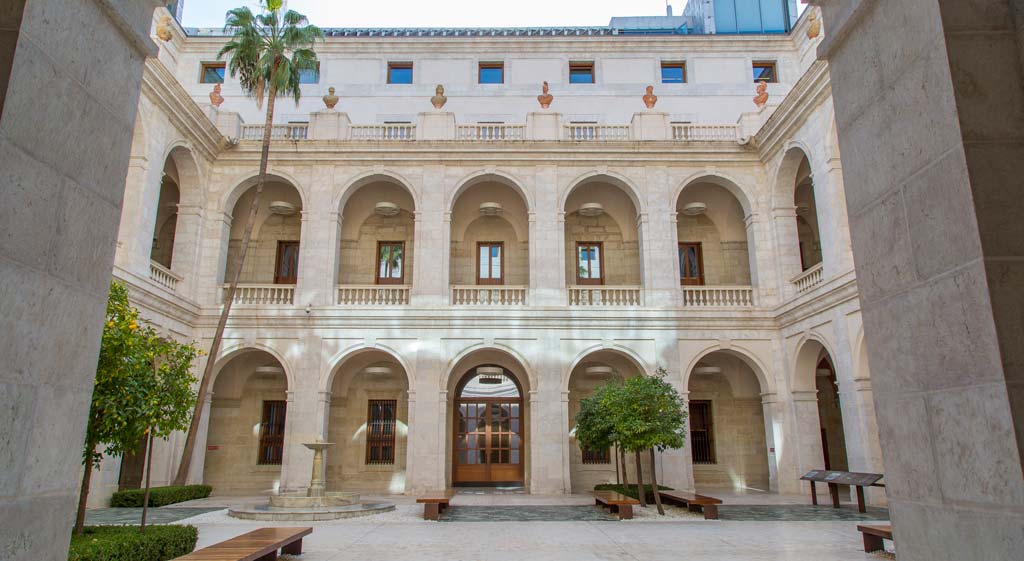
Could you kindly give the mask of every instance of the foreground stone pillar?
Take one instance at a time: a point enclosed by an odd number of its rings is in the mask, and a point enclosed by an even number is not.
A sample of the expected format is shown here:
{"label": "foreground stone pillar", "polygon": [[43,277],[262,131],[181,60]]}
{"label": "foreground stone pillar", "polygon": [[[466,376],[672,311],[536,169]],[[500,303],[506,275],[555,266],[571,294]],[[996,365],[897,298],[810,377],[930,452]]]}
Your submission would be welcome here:
{"label": "foreground stone pillar", "polygon": [[[156,54],[149,32],[156,1],[6,0],[0,10],[0,187],[6,203],[0,213],[0,353],[0,397],[5,405],[0,411],[0,559],[7,561],[64,561],[80,486],[82,444],[94,377],[145,57]],[[82,53],[102,63],[85,65]],[[68,32],[68,21],[73,21],[76,32]]]}
{"label": "foreground stone pillar", "polygon": [[1024,546],[1024,347],[1021,343],[1024,326],[1024,197],[1020,196],[1024,162],[1024,86],[1021,35],[1024,23],[1019,0],[922,0],[895,2],[872,0],[819,0],[829,32],[818,52],[829,61],[836,114],[852,240],[872,374],[873,393],[886,469],[886,484],[901,561],[943,559],[974,560],[1018,559]]}

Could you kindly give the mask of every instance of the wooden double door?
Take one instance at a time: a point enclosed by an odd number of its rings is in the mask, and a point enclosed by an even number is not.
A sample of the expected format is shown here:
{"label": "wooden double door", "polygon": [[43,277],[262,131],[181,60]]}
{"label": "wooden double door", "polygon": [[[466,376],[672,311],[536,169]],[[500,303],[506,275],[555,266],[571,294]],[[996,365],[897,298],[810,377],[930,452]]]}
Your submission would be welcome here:
{"label": "wooden double door", "polygon": [[524,446],[523,407],[521,398],[461,398],[455,401],[455,422],[453,470],[453,483],[465,485],[522,484],[524,477]]}

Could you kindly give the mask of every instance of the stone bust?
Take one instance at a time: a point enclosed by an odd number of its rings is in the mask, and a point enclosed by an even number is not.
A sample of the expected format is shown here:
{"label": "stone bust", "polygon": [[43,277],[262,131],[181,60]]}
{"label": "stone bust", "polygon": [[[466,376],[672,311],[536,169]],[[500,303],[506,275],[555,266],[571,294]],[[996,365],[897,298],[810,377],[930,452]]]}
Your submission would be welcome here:
{"label": "stone bust", "polygon": [[438,84],[435,91],[435,95],[430,100],[435,109],[441,110],[445,104],[447,100],[446,96],[444,94],[444,88],[442,84]]}
{"label": "stone bust", "polygon": [[327,109],[334,109],[339,100],[339,96],[336,95],[336,89],[333,87],[329,87],[328,92],[322,99]]}
{"label": "stone bust", "polygon": [[537,96],[537,99],[542,109],[546,109],[549,108],[553,100],[553,96],[549,92],[549,86],[547,81],[544,81],[542,87],[542,94]]}
{"label": "stone bust", "polygon": [[221,93],[222,85],[219,83],[214,85],[214,87],[209,96],[210,101],[213,106],[218,107],[225,101]]}
{"label": "stone bust", "polygon": [[653,92],[653,86],[649,84],[646,88],[646,92],[643,98],[644,103],[648,109],[653,109],[657,102],[657,96]]}
{"label": "stone bust", "polygon": [[753,99],[756,106],[760,108],[765,106],[769,98],[769,95],[767,91],[767,82],[762,80],[757,83],[756,89],[757,95]]}

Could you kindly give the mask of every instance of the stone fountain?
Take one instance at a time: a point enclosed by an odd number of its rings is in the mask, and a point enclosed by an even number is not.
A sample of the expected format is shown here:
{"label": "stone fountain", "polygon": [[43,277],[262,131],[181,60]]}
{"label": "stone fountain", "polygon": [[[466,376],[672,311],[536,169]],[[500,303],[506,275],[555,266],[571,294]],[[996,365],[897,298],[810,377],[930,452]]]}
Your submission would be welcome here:
{"label": "stone fountain", "polygon": [[270,495],[268,503],[241,506],[229,509],[229,515],[237,518],[254,520],[293,521],[304,521],[327,520],[371,515],[394,510],[394,504],[389,502],[361,503],[357,493],[327,491],[323,477],[323,452],[334,444],[319,441],[302,445],[314,452],[310,486],[305,491],[289,492],[281,492]]}

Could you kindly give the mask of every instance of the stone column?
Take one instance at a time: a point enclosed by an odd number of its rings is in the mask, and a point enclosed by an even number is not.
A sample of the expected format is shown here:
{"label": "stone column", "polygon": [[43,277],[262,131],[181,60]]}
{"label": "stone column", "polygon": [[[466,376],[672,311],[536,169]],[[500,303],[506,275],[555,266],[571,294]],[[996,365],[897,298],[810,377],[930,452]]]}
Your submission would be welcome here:
{"label": "stone column", "polygon": [[449,298],[450,220],[450,214],[445,208],[445,195],[444,170],[439,166],[426,166],[423,171],[423,185],[420,207],[416,213],[414,251],[413,285],[411,289],[411,298],[413,306],[439,306],[446,305]]}
{"label": "stone column", "polygon": [[[187,484],[199,484],[203,483],[207,442],[213,397],[213,391],[208,391],[203,400],[203,404],[201,422],[199,428],[197,429],[193,455],[189,468],[187,479]],[[179,449],[175,458],[177,458],[173,464],[176,465],[180,462],[181,452]]]}
{"label": "stone column", "polygon": [[849,227],[841,165],[838,156],[815,163],[812,172],[816,208],[818,217],[819,231],[823,262],[823,279],[829,279],[853,269],[852,253],[850,243]]}
{"label": "stone column", "polygon": [[226,267],[228,245],[229,245],[232,218],[229,214],[214,212],[206,218],[203,225],[204,234],[201,242],[199,262],[196,273],[196,279],[193,290],[193,295],[201,305],[216,305],[221,303],[222,290],[221,286],[224,282]]}
{"label": "stone column", "polygon": [[561,455],[562,475],[562,486],[565,493],[572,493],[571,468],[571,457],[573,441],[570,435],[570,430],[574,423],[569,414],[570,391],[561,391],[560,398],[561,426],[565,428],[562,443]]}
{"label": "stone column", "polygon": [[[160,182],[157,172],[150,169],[148,154],[131,157],[129,163],[125,183],[125,189],[117,243],[116,265],[144,278],[148,278],[150,257],[159,195]],[[143,153],[147,147],[143,146],[134,148]]]}
{"label": "stone column", "polygon": [[335,277],[338,266],[336,258],[338,213],[334,209],[325,211],[302,211],[302,228],[299,257],[299,275],[295,298],[296,307],[315,306],[330,306],[336,303]]}
{"label": "stone column", "polygon": [[564,216],[557,207],[557,169],[553,166],[539,166],[535,174],[536,188],[534,194],[534,208],[530,214],[530,305],[535,306],[562,306],[566,305],[564,254]]}
{"label": "stone column", "polygon": [[799,249],[799,238],[796,217],[796,207],[776,207],[772,209],[774,253],[776,264],[776,276],[779,287],[779,296],[781,302],[793,298],[796,294],[796,290],[791,280],[802,272]]}
{"label": "stone column", "polygon": [[172,261],[172,272],[184,278],[175,291],[180,295],[194,299],[196,291],[196,279],[199,256],[200,240],[203,229],[203,208],[199,205],[183,205],[179,204],[178,209]]}
{"label": "stone column", "polygon": [[771,225],[763,213],[753,212],[745,217],[744,221],[746,229],[748,245],[748,260],[751,276],[751,283],[755,290],[755,303],[760,306],[772,306],[779,303],[782,291],[777,274],[777,248],[773,241],[771,234]]}
{"label": "stone column", "polygon": [[419,463],[412,460],[419,457],[419,451],[421,443],[417,437],[418,432],[422,430],[416,423],[416,390],[410,389],[407,393],[406,405],[407,417],[405,482],[403,492],[407,494],[413,492],[413,484],[416,480]]}
{"label": "stone column", "polygon": [[675,206],[671,199],[667,167],[648,167],[645,171],[645,194],[648,211],[643,214],[639,234],[642,238],[640,243],[645,299],[644,305],[650,307],[678,307],[681,303],[681,293],[679,283],[679,269],[671,266],[678,252],[675,243]]}
{"label": "stone column", "polygon": [[[823,9],[828,31],[817,53],[829,61],[843,165],[852,239],[881,439],[885,452],[886,482],[901,561],[941,559],[1017,559],[1024,548],[1024,389],[1022,332],[1024,328],[1024,220],[1024,199],[1019,195],[1024,168],[1024,66],[1020,38],[1024,25],[1019,3],[1007,0],[884,2],[876,0],[815,0]],[[865,73],[864,60],[883,61]]]}

